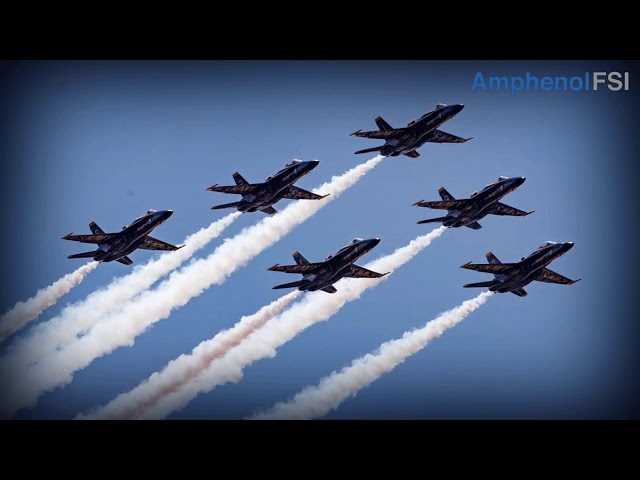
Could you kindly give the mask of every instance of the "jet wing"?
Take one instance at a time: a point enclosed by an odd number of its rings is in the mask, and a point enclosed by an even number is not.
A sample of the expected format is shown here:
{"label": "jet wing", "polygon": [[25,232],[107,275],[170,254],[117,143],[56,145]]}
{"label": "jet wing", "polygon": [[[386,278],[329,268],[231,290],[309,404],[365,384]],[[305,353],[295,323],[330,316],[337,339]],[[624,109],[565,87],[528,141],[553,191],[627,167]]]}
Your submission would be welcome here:
{"label": "jet wing", "polygon": [[436,129],[434,132],[433,137],[429,138],[428,142],[439,143],[463,143],[473,138],[473,137],[468,138],[464,138]]}
{"label": "jet wing", "polygon": [[420,155],[416,150],[412,150],[404,154],[405,155],[411,158],[416,158],[420,157]]}
{"label": "jet wing", "polygon": [[144,241],[138,248],[149,250],[160,250],[173,251],[183,247],[185,245],[178,247],[154,238],[150,236],[146,236]]}
{"label": "jet wing", "polygon": [[388,274],[389,272],[382,274],[372,271],[360,266],[353,264],[350,268],[349,272],[343,276],[354,278],[379,278],[384,276]]}
{"label": "jet wing", "polygon": [[442,201],[421,201],[414,203],[414,206],[426,207],[429,208],[436,209],[457,210],[463,208],[468,202],[468,200],[444,200]]}
{"label": "jet wing", "polygon": [[497,274],[498,273],[503,273],[511,269],[515,268],[519,264],[512,263],[490,264],[474,264],[469,262],[459,267],[480,272],[491,273]]}
{"label": "jet wing", "polygon": [[358,154],[367,153],[376,151],[380,151],[383,147],[384,146],[376,146],[378,147],[374,147],[356,151],[353,153]]}
{"label": "jet wing", "polygon": [[541,273],[535,280],[547,283],[552,283],[570,285],[580,280],[581,279],[572,280],[546,268],[541,271]]}
{"label": "jet wing", "polygon": [[116,261],[125,265],[129,265],[133,264],[133,262],[129,257],[125,256],[124,256],[120,258],[116,260]]}
{"label": "jet wing", "polygon": [[108,244],[116,238],[118,234],[102,234],[80,235],[75,235],[71,233],[61,238],[68,240],[70,240],[84,243],[101,244],[105,243]]}
{"label": "jet wing", "polygon": [[287,273],[297,273],[304,274],[323,267],[325,263],[309,263],[305,264],[289,265],[282,266],[277,264],[267,269],[270,271],[277,271]]}
{"label": "jet wing", "polygon": [[239,194],[245,195],[253,192],[262,186],[259,184],[242,184],[230,186],[220,186],[216,184],[206,189],[209,191],[212,191],[224,193]]}
{"label": "jet wing", "polygon": [[321,289],[321,290],[328,293],[332,294],[337,292],[337,290],[335,287],[331,286],[328,286]]}
{"label": "jet wing", "polygon": [[322,199],[328,195],[321,196],[305,190],[295,186],[291,186],[288,193],[282,198],[291,199],[298,199],[317,200]]}
{"label": "jet wing", "polygon": [[359,130],[349,135],[354,136],[369,138],[378,139],[386,139],[395,137],[405,132],[406,128],[395,128],[397,129],[370,131],[364,131]]}
{"label": "jet wing", "polygon": [[534,211],[526,212],[518,209],[504,204],[499,202],[497,202],[494,207],[491,213],[497,215],[520,216],[527,216]]}

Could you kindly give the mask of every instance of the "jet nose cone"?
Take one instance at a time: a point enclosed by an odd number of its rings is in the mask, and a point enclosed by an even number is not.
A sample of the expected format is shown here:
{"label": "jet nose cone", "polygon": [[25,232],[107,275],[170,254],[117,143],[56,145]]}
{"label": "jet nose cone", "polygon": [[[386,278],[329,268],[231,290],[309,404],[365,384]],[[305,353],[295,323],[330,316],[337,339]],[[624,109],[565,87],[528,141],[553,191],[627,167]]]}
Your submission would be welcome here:
{"label": "jet nose cone", "polygon": [[458,113],[464,109],[464,104],[456,104],[458,105],[454,105],[454,109],[455,113]]}
{"label": "jet nose cone", "polygon": [[304,166],[304,170],[308,172],[309,171],[313,170],[316,166],[317,167],[320,162],[317,160],[311,160],[313,161],[309,161],[305,162]]}
{"label": "jet nose cone", "polygon": [[514,183],[516,187],[522,185],[526,180],[526,178],[524,177],[514,177],[513,182]]}
{"label": "jet nose cone", "polygon": [[173,213],[173,210],[164,210],[163,212],[162,210],[160,217],[164,220],[168,219]]}
{"label": "jet nose cone", "polygon": [[369,240],[369,242],[372,248],[379,244],[380,242],[380,238],[373,238]]}
{"label": "jet nose cone", "polygon": [[564,254],[573,248],[574,244],[573,242],[561,242],[554,245],[555,252],[556,250],[560,255]]}

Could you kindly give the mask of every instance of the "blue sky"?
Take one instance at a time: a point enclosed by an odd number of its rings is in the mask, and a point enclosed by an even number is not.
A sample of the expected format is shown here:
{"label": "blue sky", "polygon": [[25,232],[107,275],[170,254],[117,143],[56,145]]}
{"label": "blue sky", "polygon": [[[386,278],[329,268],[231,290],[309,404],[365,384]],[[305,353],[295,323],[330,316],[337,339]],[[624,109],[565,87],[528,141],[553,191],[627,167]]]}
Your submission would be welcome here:
{"label": "blue sky", "polygon": [[[107,231],[116,231],[149,208],[174,210],[174,215],[154,232],[155,237],[174,244],[231,211],[210,211],[212,205],[234,201],[238,197],[205,191],[212,184],[233,184],[231,174],[237,170],[250,182],[262,181],[291,159],[320,160],[319,166],[297,184],[309,190],[375,155],[352,153],[382,142],[348,136],[352,131],[376,129],[374,118],[380,114],[393,126],[403,126],[438,103],[465,103],[465,109],[441,129],[473,140],[461,145],[427,144],[419,149],[421,158],[389,157],[344,194],[229,277],[138,337],[133,347],[120,348],[77,373],[72,384],[41,397],[36,407],[19,412],[17,419],[66,419],[131,389],[174,358],[282,295],[271,286],[295,279],[266,269],[275,263],[289,264],[296,249],[311,261],[319,261],[355,237],[381,237],[381,242],[360,264],[386,254],[438,225],[415,225],[439,212],[411,206],[419,199],[438,200],[437,188],[444,186],[456,197],[465,197],[502,175],[528,177],[520,188],[503,199],[504,203],[535,213],[527,217],[485,217],[482,230],[450,229],[416,258],[327,321],[312,326],[278,350],[277,356],[246,368],[242,380],[201,395],[169,419],[238,419],[287,399],[324,376],[482,291],[462,288],[462,284],[487,280],[490,276],[458,268],[467,261],[483,262],[489,249],[504,262],[516,261],[547,240],[576,242],[574,248],[549,268],[581,282],[571,286],[531,283],[528,298],[497,294],[467,319],[324,418],[330,419],[621,418],[637,415],[636,326],[630,319],[632,266],[636,252],[627,206],[636,200],[630,161],[637,159],[636,109],[632,103],[638,64],[607,62],[474,61],[191,61],[1,62],[2,78],[2,210],[5,226],[0,257],[3,267],[2,313],[83,263],[66,256],[84,250],[81,244],[60,240],[67,232],[86,233],[92,219]],[[632,72],[630,92],[482,92],[470,90],[475,75],[574,75],[593,70]],[[131,269],[114,262],[102,265],[38,319],[0,346],[0,355],[17,337]],[[245,214],[195,257],[208,255],[223,239],[264,218],[261,213]],[[130,257],[140,265],[158,252],[136,251]]]}

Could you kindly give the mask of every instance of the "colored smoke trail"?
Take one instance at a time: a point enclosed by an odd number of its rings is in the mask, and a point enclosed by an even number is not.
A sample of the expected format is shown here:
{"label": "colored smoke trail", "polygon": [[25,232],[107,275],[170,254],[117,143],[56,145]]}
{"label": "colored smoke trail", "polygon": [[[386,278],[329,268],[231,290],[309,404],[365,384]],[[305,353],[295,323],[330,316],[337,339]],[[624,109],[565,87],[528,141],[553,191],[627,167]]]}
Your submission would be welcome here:
{"label": "colored smoke trail", "polygon": [[92,261],[80,267],[76,270],[64,276],[49,286],[40,290],[32,297],[25,302],[19,302],[9,311],[0,318],[0,341],[4,339],[31,321],[35,319],[47,308],[53,305],[63,296],[82,281],[88,273],[95,269],[99,262]]}
{"label": "colored smoke trail", "polygon": [[356,395],[361,389],[372,383],[402,363],[410,356],[420,351],[431,341],[460,322],[470,314],[484,304],[493,293],[486,291],[472,299],[466,300],[460,305],[441,314],[421,328],[405,332],[401,338],[383,343],[376,352],[368,354],[356,360],[339,372],[334,372],[321,380],[317,386],[307,387],[293,397],[290,401],[277,403],[268,411],[254,415],[251,419],[312,419],[321,417],[336,409],[345,400]]}
{"label": "colored smoke trail", "polygon": [[[178,250],[167,252],[141,266],[137,266],[130,274],[116,279],[109,285],[90,294],[85,300],[66,307],[58,316],[37,326],[25,337],[17,340],[10,348],[10,352],[0,359],[0,373],[6,376],[20,375],[23,370],[58,350],[76,341],[79,335],[85,333],[109,313],[117,309],[125,302],[151,287],[155,281],[173,270],[191,257],[195,253],[221,234],[242,213],[234,212],[202,229],[186,238],[183,247]],[[99,262],[92,262],[93,269]]]}
{"label": "colored smoke trail", "polygon": [[12,376],[11,386],[0,400],[0,416],[9,417],[15,414],[19,409],[35,405],[41,394],[72,382],[73,373],[88,366],[94,359],[109,353],[120,346],[133,345],[135,338],[156,322],[169,316],[173,309],[183,306],[213,285],[223,283],[229,275],[291,231],[296,226],[305,221],[355,183],[383,160],[383,156],[377,156],[316,188],[313,193],[330,194],[327,198],[317,201],[297,201],[275,215],[266,218],[255,225],[244,229],[234,237],[226,240],[210,255],[176,271],[155,290],[146,291],[119,311],[105,318],[88,333],[62,350],[55,352],[24,372]]}
{"label": "colored smoke trail", "polygon": [[[338,290],[334,295],[319,291],[307,293],[301,301],[295,304],[261,328],[249,336],[236,347],[232,349],[222,358],[215,360],[203,368],[199,376],[176,391],[169,394],[160,400],[140,418],[145,419],[159,419],[183,408],[201,392],[208,392],[217,386],[230,381],[237,382],[242,378],[244,368],[257,360],[274,357],[278,348],[315,323],[328,319],[340,310],[345,303],[358,299],[366,290],[375,286],[391,275],[376,279],[342,279],[335,285]],[[364,267],[379,272],[391,272],[409,261],[418,253],[428,246],[445,231],[447,227],[440,227],[413,240],[406,246],[399,248],[391,254],[370,262]]]}
{"label": "colored smoke trail", "polygon": [[247,337],[285,309],[301,292],[297,290],[285,295],[265,306],[252,315],[244,316],[232,327],[217,334],[212,338],[202,342],[192,350],[191,354],[184,354],[169,362],[162,371],[153,373],[148,379],[130,391],[120,395],[99,410],[87,415],[78,414],[77,419],[132,419],[137,417],[153,406],[162,398],[177,390],[183,385],[196,377],[214,360],[222,357],[231,349],[236,346]]}

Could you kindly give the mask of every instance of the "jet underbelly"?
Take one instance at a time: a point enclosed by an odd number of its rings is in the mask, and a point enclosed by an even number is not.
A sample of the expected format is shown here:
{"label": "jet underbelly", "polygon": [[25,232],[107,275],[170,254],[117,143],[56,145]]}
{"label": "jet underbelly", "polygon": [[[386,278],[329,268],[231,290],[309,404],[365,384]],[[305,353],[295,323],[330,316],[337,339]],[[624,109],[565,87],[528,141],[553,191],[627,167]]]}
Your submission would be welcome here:
{"label": "jet underbelly", "polygon": [[406,154],[411,152],[424,145],[427,141],[428,136],[424,135],[418,139],[413,138],[409,139],[404,143],[403,141],[402,154]]}
{"label": "jet underbelly", "polygon": [[463,214],[462,221],[465,225],[476,222],[483,219],[487,214],[487,213],[481,210],[481,211],[474,210],[464,215]]}
{"label": "jet underbelly", "polygon": [[553,259],[548,257],[547,255],[542,255],[544,256],[540,256],[530,263],[529,270],[526,276],[530,276],[535,273],[549,265]]}
{"label": "jet underbelly", "polygon": [[527,274],[522,277],[522,282],[530,283],[536,277],[540,274],[540,271],[546,267],[546,264],[544,265],[541,264],[540,266],[536,266],[536,268],[534,268],[527,272]]}
{"label": "jet underbelly", "polygon": [[109,261],[117,259],[127,255],[135,251],[144,241],[146,234],[127,243],[123,242],[118,244],[113,244],[106,252],[106,256],[110,259]]}
{"label": "jet underbelly", "polygon": [[267,190],[265,190],[254,195],[252,202],[255,203],[259,203],[265,206],[270,206],[265,204],[269,202],[278,194],[270,188]]}

